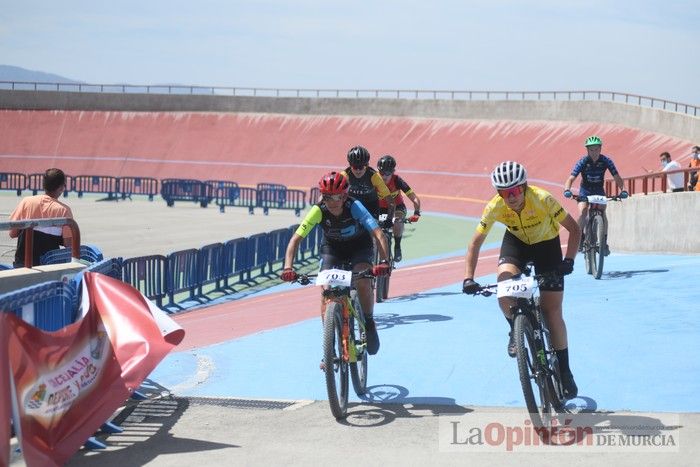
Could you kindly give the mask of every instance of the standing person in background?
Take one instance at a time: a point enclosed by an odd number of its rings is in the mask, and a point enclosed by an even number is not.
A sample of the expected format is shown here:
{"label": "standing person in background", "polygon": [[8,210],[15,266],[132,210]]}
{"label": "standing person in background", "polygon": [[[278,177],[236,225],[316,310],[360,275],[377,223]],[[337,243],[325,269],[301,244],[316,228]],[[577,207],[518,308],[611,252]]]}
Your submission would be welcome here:
{"label": "standing person in background", "polygon": [[[679,172],[677,173],[667,175],[667,185],[671,192],[684,192],[684,174]],[[682,169],[680,165],[677,161],[672,161],[671,156],[669,152],[664,152],[659,155],[663,173]]]}
{"label": "standing person in background", "polygon": [[[698,145],[692,147],[691,159],[687,167],[700,169],[700,146],[696,146]],[[688,191],[693,191],[698,189],[696,187],[698,179],[698,171],[694,171],[689,174],[690,178],[689,179]]]}
{"label": "standing person in background", "polygon": [[[576,177],[580,174],[582,178],[578,196],[583,197],[590,195],[605,195],[604,184],[605,170],[610,171],[620,192],[620,198],[624,199],[628,197],[628,192],[624,190],[624,183],[611,158],[601,154],[602,140],[597,136],[590,136],[584,143],[588,154],[577,161],[573,168],[569,178],[565,181],[564,196],[568,198],[572,197],[571,187]],[[585,235],[584,227],[588,219],[588,201],[578,201],[578,207],[580,214],[578,221],[579,226],[583,232],[581,239],[581,244]],[[607,233],[607,217],[603,206],[603,217],[605,225],[605,230]],[[606,237],[604,255],[610,255]]]}
{"label": "standing person in background", "polygon": [[[402,259],[401,242],[404,229],[404,221],[407,211],[401,192],[405,193],[408,198],[412,201],[414,209],[414,213],[409,219],[410,222],[417,222],[420,217],[420,200],[407,183],[399,176],[394,173],[396,168],[396,159],[390,155],[385,155],[379,159],[377,166],[380,174],[390,191],[395,202],[396,206],[393,222],[394,250],[394,260],[399,263]],[[379,202],[380,213],[388,213],[388,202],[382,198]]]}
{"label": "standing person in background", "polygon": [[[43,184],[45,193],[40,195],[30,196],[22,199],[11,215],[9,220],[14,221],[33,219],[62,218],[73,218],[72,209],[58,200],[65,190],[66,177],[62,169],[52,168],[45,171]],[[33,250],[33,265],[39,264],[39,259],[44,253],[58,248],[62,245],[69,246],[72,241],[70,230],[67,226],[61,227],[34,227]],[[17,249],[15,256],[14,267],[24,267],[25,231],[18,229],[12,229],[8,232],[11,238],[18,238]]]}

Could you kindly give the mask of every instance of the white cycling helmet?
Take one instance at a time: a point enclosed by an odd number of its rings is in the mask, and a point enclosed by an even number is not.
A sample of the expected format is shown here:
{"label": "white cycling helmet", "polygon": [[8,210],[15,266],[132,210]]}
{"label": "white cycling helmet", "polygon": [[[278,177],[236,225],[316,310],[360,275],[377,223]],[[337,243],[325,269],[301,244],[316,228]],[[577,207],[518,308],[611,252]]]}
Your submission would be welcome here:
{"label": "white cycling helmet", "polygon": [[513,161],[506,161],[497,165],[491,174],[491,180],[492,184],[495,189],[505,189],[526,183],[527,179],[527,173],[525,167],[518,163]]}

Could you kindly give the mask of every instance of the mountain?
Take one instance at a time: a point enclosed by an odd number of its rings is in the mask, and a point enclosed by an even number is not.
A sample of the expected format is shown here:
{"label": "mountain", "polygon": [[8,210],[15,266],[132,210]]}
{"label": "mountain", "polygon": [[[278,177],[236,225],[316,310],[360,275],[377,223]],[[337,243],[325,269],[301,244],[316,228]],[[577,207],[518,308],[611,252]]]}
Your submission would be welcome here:
{"label": "mountain", "polygon": [[82,83],[82,82],[54,74],[31,70],[9,65],[0,65],[0,81],[31,82],[69,83]]}

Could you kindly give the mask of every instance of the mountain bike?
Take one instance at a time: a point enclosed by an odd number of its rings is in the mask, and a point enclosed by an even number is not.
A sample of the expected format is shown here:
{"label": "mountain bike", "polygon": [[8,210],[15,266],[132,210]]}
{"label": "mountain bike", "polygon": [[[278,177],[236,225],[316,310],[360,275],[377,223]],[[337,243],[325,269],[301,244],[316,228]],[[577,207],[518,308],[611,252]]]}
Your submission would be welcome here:
{"label": "mountain bike", "polygon": [[585,202],[589,203],[588,218],[584,231],[584,237],[581,248],[584,254],[587,273],[593,275],[595,279],[600,279],[603,272],[604,259],[609,252],[607,251],[607,228],[604,217],[604,208],[609,200],[619,201],[621,198],[618,196],[607,197],[603,195],[589,195],[587,196],[575,196],[574,199],[579,202]]}
{"label": "mountain bike", "polygon": [[567,413],[557,356],[550,339],[550,334],[543,317],[539,302],[539,286],[543,281],[561,277],[556,273],[530,275],[531,269],[528,265],[522,274],[496,284],[482,286],[477,294],[487,296],[497,293],[497,297],[512,297],[517,301],[511,308],[514,324],[513,329],[516,346],[518,370],[525,401],[533,425],[537,428],[549,428],[556,413]]}
{"label": "mountain bike", "polygon": [[365,395],[367,388],[368,358],[365,327],[365,319],[353,281],[356,279],[374,277],[370,269],[355,273],[345,269],[331,269],[322,271],[315,275],[300,275],[295,281],[307,286],[315,278],[315,285],[324,286],[323,297],[324,304],[323,325],[323,360],[322,367],[324,371],[330,409],[336,420],[346,416],[349,393],[349,374],[355,391],[358,396]]}
{"label": "mountain bike", "polygon": [[[376,278],[375,287],[375,302],[380,303],[388,298],[388,294],[390,279],[390,275],[385,275]],[[392,245],[393,235],[393,227],[381,227],[382,231],[385,237],[388,251],[388,255],[389,265],[392,270],[395,268]],[[379,249],[375,247],[375,259],[374,264],[378,264],[380,260]],[[387,214],[379,214],[379,221],[380,227],[386,220]]]}
{"label": "mountain bike", "polygon": [[[390,279],[390,275],[385,275],[376,278],[375,287],[375,302],[380,303],[388,298]],[[392,245],[393,237],[393,227],[381,227],[386,240],[388,252],[389,263],[391,270],[395,270],[395,264]],[[375,264],[378,264],[380,260],[378,248],[375,252]],[[380,214],[379,220],[381,226],[386,219],[386,214]],[[410,224],[412,223],[407,217],[402,220],[396,222],[402,222],[405,224]]]}

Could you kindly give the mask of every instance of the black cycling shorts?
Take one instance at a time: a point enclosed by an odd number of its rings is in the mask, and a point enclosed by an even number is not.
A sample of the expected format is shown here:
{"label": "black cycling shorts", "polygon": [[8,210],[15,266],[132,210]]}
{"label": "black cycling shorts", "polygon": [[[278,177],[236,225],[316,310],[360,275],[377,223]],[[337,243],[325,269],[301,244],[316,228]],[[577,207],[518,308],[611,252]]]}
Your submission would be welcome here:
{"label": "black cycling shorts", "polygon": [[371,237],[367,236],[362,236],[360,240],[344,242],[323,243],[320,248],[321,261],[320,264],[320,270],[340,268],[346,263],[350,263],[353,267],[360,263],[365,263],[372,264],[374,256],[374,249]]}
{"label": "black cycling shorts", "polygon": [[[512,264],[522,270],[529,261],[534,262],[536,275],[547,272],[557,271],[562,261],[563,257],[559,235],[552,239],[529,245],[520,240],[507,230],[503,238],[499,260],[499,265],[504,264]],[[540,285],[540,290],[547,291],[564,291],[564,278],[560,277],[557,281],[546,281]]]}
{"label": "black cycling shorts", "polygon": [[[407,209],[405,204],[395,205],[395,215],[396,217],[396,212],[403,212],[405,216],[406,212],[407,214]],[[388,214],[388,208],[380,208],[380,215],[383,214]]]}

